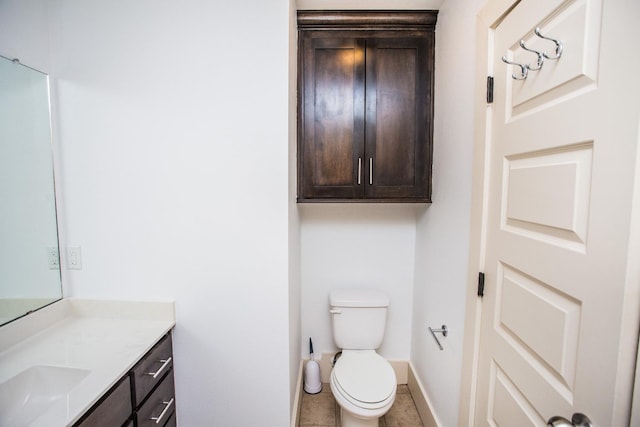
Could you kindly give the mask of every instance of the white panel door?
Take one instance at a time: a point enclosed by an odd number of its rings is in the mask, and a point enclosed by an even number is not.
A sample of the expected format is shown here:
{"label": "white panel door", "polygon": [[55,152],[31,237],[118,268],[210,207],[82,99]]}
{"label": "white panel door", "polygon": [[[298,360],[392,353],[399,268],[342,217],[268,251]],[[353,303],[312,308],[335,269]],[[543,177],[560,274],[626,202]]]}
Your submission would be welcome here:
{"label": "white panel door", "polygon": [[[624,299],[637,285],[629,282],[629,233],[633,225],[632,208],[638,139],[640,92],[637,73],[638,60],[628,58],[639,53],[624,49],[625,37],[639,41],[640,2],[620,0],[521,0],[495,25],[489,45],[490,65],[495,77],[494,105],[489,108],[487,127],[488,208],[486,212],[485,291],[482,308],[475,423],[482,426],[545,426],[549,418],[557,414],[569,419],[575,411],[586,414],[596,426],[626,425],[628,418],[618,408],[629,408],[631,372],[625,362],[630,342],[634,344],[638,335],[624,336],[629,320],[637,323],[637,305]],[[536,72],[537,55],[524,49],[520,44],[554,58],[560,51],[555,42],[534,34],[538,26],[542,35],[561,41],[561,58],[546,59]],[[524,79],[521,68],[503,63],[502,56],[513,62],[531,65]]]}

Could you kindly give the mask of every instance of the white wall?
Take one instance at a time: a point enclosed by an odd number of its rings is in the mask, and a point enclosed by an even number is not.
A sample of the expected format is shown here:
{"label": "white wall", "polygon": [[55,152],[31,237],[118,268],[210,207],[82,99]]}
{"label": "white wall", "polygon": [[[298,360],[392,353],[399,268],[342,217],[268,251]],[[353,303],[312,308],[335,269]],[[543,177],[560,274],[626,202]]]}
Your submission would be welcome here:
{"label": "white wall", "polygon": [[[288,425],[291,406],[291,360],[299,357],[299,349],[290,350],[290,326],[300,320],[288,300],[300,291],[289,285],[289,275],[296,276],[296,268],[289,269],[288,110],[289,5],[287,0],[230,2],[192,0],[177,2],[142,0],[137,2],[62,0],[47,4],[55,101],[58,115],[56,135],[60,153],[60,195],[65,243],[82,246],[83,271],[65,271],[66,294],[71,296],[138,299],[175,299],[177,315],[174,350],[179,423],[184,426],[222,425]],[[22,42],[17,35],[2,41],[19,52]],[[31,22],[21,21],[20,26],[31,28]],[[18,13],[10,21],[22,19]]]}
{"label": "white wall", "polygon": [[[390,292],[392,301],[389,323],[381,353],[391,359],[406,359],[408,353],[419,379],[426,389],[436,417],[442,426],[457,426],[462,353],[471,197],[471,159],[473,147],[473,126],[475,35],[476,15],[485,0],[464,0],[397,2],[352,0],[339,3],[346,8],[440,8],[436,36],[433,202],[429,207],[382,207],[378,205],[310,206],[302,209],[302,348],[305,355],[307,336],[313,336],[316,351],[332,349],[331,332],[326,308],[328,291],[333,287],[354,282],[371,283]],[[440,351],[427,330],[427,326],[438,327],[446,323],[452,332],[444,341],[445,351]],[[334,0],[297,0],[300,8],[319,9],[337,7]],[[351,242],[358,242],[356,251]]]}
{"label": "white wall", "polygon": [[[443,426],[456,425],[462,342],[471,173],[474,34],[476,8],[461,0],[447,0],[439,13],[436,47],[436,113],[433,205],[427,207],[353,205],[296,207],[291,204],[293,167],[291,129],[290,31],[292,19],[287,1],[211,2],[191,0],[173,4],[167,1],[110,2],[62,0],[56,2],[5,0],[0,1],[0,52],[21,57],[55,75],[56,138],[60,156],[63,241],[82,246],[84,270],[65,273],[67,295],[116,298],[175,298],[178,318],[175,340],[178,406],[181,425],[265,425],[288,425],[296,360],[312,335],[317,351],[333,348],[325,305],[330,287],[358,282],[386,288],[400,312],[392,313],[383,353],[388,358],[410,358]],[[403,2],[354,0],[342,3],[349,8],[438,7],[442,1],[416,0]],[[425,327],[446,323],[452,330],[441,353]],[[51,26],[51,65],[48,47],[30,35]],[[322,0],[298,0],[311,8]],[[41,10],[49,7],[49,18],[42,19]],[[254,404],[249,412],[243,403],[248,399]]]}
{"label": "white wall", "polygon": [[43,0],[33,0],[29,1],[19,0],[0,0],[0,54],[9,58],[17,58],[23,63],[46,73],[51,74],[47,5]]}
{"label": "white wall", "polygon": [[[409,360],[411,344],[411,320],[414,273],[416,234],[416,216],[427,209],[427,205],[361,204],[309,204],[300,206],[302,242],[302,356],[308,356],[308,338],[313,337],[315,353],[336,351],[333,341],[328,306],[328,298],[330,290],[340,287],[364,287],[384,290],[391,298],[385,338],[379,352],[388,359]],[[444,0],[297,0],[297,8],[322,10],[343,9],[438,9]]]}
{"label": "white wall", "polygon": [[299,214],[296,203],[297,175],[296,165],[297,161],[297,106],[296,102],[297,74],[297,34],[296,11],[296,0],[289,0],[289,86],[288,90],[289,108],[289,141],[288,174],[289,184],[288,190],[289,198],[289,335],[290,391],[291,397],[290,410],[292,414],[291,420],[296,419],[295,394],[297,390],[299,372],[302,356],[301,347],[301,239]]}
{"label": "white wall", "polygon": [[[433,204],[418,220],[416,238],[415,287],[413,303],[413,322],[411,360],[434,408],[435,415],[443,426],[457,426],[463,342],[464,312],[468,257],[471,190],[471,159],[473,147],[473,102],[475,71],[474,63],[476,14],[484,0],[446,0],[439,12],[436,35],[435,123],[434,135]],[[444,351],[440,351],[427,329],[428,326],[438,328],[445,323],[451,332],[443,341]]]}
{"label": "white wall", "polygon": [[308,338],[313,337],[315,353],[335,351],[336,347],[333,341],[329,311],[329,293],[332,289],[348,287],[380,289],[390,295],[386,334],[379,353],[390,359],[409,360],[411,337],[411,317],[416,213],[425,208],[408,205],[372,204],[312,204],[300,206],[302,225],[302,334],[303,355],[308,356]]}

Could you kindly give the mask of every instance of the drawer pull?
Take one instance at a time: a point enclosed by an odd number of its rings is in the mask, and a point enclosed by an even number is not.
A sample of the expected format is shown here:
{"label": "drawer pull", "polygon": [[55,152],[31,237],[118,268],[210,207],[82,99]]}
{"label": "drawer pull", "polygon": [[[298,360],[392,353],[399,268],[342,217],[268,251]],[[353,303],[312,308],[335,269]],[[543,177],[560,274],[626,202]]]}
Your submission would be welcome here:
{"label": "drawer pull", "polygon": [[373,183],[373,170],[372,159],[370,156],[369,161],[369,184],[372,185]]}
{"label": "drawer pull", "polygon": [[163,365],[155,372],[151,372],[145,374],[147,375],[151,375],[154,379],[157,378],[160,373],[171,363],[172,359],[172,357],[167,358],[169,359],[163,359],[158,361],[159,363],[163,363]]}
{"label": "drawer pull", "polygon": [[158,417],[151,417],[150,420],[155,421],[156,424],[159,424],[164,416],[165,416],[170,407],[172,406],[174,402],[174,398],[171,398],[168,402],[164,401],[162,403],[166,406]]}

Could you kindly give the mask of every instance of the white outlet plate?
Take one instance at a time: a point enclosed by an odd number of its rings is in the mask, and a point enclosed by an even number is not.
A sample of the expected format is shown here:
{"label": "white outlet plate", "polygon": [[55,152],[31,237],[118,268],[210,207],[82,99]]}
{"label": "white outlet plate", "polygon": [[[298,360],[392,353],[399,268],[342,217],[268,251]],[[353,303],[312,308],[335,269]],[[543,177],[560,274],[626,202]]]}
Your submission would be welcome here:
{"label": "white outlet plate", "polygon": [[66,251],[67,265],[67,269],[76,270],[82,270],[82,265],[81,246],[67,246]]}
{"label": "white outlet plate", "polygon": [[51,270],[59,270],[60,268],[60,259],[58,249],[57,247],[47,247],[47,252],[48,268]]}

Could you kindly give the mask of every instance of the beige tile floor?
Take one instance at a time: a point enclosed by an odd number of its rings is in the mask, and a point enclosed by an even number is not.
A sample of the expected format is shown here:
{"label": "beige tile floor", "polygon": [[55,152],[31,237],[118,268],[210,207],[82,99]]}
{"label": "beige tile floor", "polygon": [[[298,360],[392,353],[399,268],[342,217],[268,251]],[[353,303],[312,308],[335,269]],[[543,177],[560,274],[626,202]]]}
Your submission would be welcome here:
{"label": "beige tile floor", "polygon": [[[334,427],[339,426],[340,409],[338,405],[335,401],[331,392],[329,384],[323,384],[323,389],[319,394],[311,395],[303,392],[302,399],[299,427]],[[399,385],[398,387],[395,401],[391,409],[379,420],[379,427],[423,427],[415,405],[408,388],[406,385]]]}

